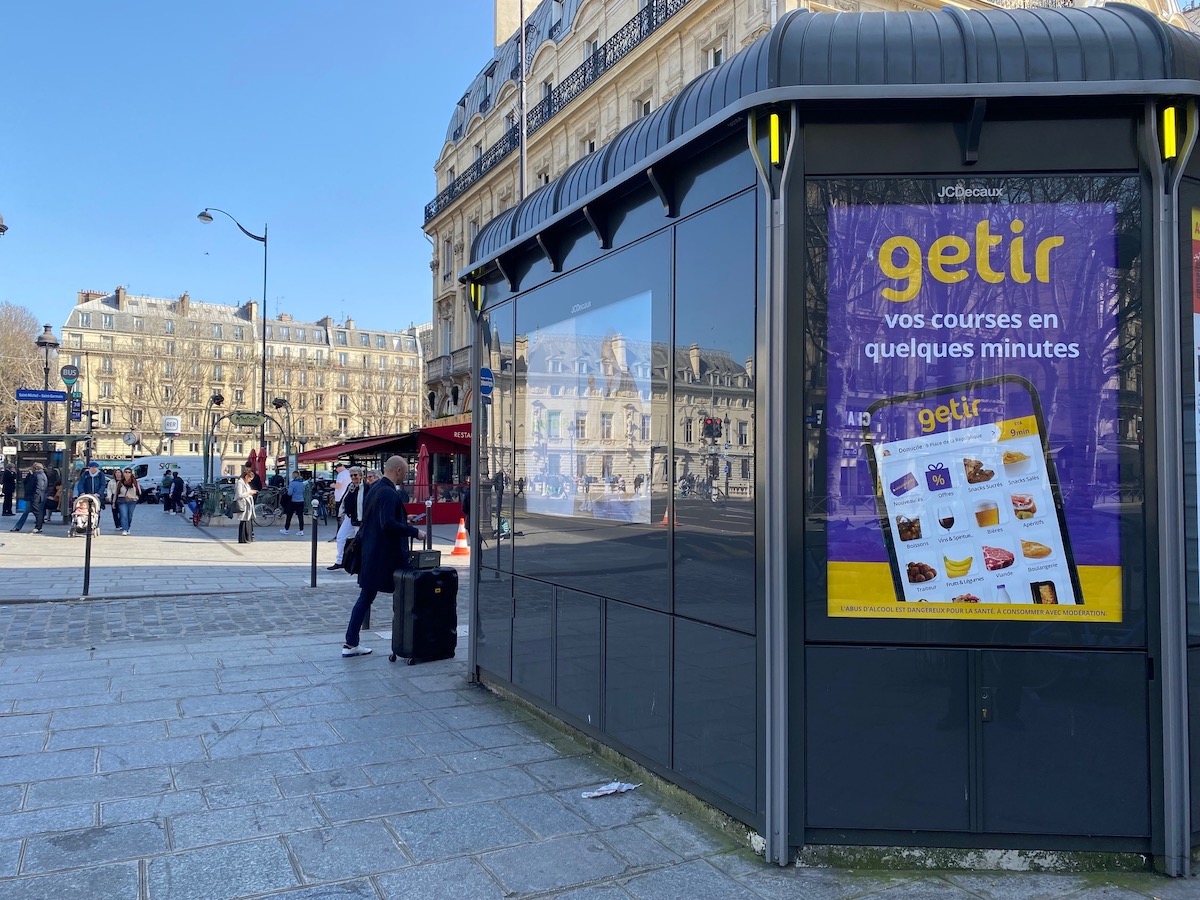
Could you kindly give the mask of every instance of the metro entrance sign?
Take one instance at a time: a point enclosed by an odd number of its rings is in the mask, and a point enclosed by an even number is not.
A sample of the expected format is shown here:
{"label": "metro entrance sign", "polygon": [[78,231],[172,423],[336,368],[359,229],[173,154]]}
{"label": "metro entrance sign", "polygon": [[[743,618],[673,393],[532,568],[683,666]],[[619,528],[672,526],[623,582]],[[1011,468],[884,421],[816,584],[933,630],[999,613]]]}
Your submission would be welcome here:
{"label": "metro entrance sign", "polygon": [[233,425],[241,427],[257,427],[263,424],[267,418],[264,414],[255,412],[235,412],[230,414],[230,420]]}
{"label": "metro entrance sign", "polygon": [[16,400],[26,402],[65,402],[67,398],[66,392],[53,390],[31,389],[17,389],[16,394]]}

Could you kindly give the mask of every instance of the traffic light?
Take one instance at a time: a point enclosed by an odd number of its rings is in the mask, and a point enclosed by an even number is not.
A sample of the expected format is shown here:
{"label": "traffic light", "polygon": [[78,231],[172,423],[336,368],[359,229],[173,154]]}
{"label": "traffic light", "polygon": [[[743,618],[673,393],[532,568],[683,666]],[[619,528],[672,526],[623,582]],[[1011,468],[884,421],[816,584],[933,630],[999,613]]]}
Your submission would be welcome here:
{"label": "traffic light", "polygon": [[713,417],[713,435],[715,439],[720,439],[722,436],[722,428],[723,428],[721,419]]}
{"label": "traffic light", "polygon": [[96,422],[95,423],[96,412],[93,410],[81,410],[81,415],[86,423],[86,428],[89,433],[94,429]]}
{"label": "traffic light", "polygon": [[705,417],[703,424],[702,434],[704,439],[713,439],[715,436],[715,420],[711,417]]}

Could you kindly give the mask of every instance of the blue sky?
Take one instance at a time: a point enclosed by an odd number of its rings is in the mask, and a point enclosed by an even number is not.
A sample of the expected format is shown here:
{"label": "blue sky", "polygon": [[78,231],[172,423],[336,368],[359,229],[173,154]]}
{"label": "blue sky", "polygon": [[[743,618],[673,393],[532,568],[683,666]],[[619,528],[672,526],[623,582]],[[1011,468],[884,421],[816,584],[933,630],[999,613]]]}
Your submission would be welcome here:
{"label": "blue sky", "polygon": [[0,213],[11,230],[0,240],[0,299],[31,308],[58,331],[81,289],[111,290],[123,283],[131,293],[170,297],[189,291],[193,300],[234,304],[262,296],[262,251],[223,216],[204,226],[195,217],[207,205],[226,210],[256,234],[269,224],[268,309],[306,320],[349,316],[367,327],[401,328],[431,319],[430,245],[421,232],[424,205],[436,194],[433,170],[454,105],[494,50],[492,0],[426,3],[407,0],[209,0],[199,3],[129,0],[110,2],[15,0],[0,8]]}

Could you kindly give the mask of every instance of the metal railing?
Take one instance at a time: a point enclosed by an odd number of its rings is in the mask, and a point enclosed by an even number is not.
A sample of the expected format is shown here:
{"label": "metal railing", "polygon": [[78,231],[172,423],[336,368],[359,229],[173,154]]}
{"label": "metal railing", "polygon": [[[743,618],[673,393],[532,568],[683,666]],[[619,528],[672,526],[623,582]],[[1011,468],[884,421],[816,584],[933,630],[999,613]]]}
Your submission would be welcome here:
{"label": "metal railing", "polygon": [[[686,5],[691,0],[655,0],[640,11],[538,103],[530,108],[526,116],[527,135],[533,134]],[[425,206],[424,222],[428,223],[495,165],[519,147],[520,128],[514,125],[473,164]],[[1069,0],[1007,0],[1014,5],[1070,5]],[[511,70],[513,79],[520,77],[520,65]],[[455,140],[461,133],[455,130]]]}

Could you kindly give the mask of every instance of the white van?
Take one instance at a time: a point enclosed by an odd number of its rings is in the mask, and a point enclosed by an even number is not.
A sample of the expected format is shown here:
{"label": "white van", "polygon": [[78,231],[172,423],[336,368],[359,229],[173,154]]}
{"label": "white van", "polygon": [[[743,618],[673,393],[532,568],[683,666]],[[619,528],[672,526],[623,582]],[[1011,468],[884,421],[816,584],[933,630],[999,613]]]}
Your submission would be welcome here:
{"label": "white van", "polygon": [[[188,486],[200,485],[204,480],[204,457],[197,455],[149,456],[136,458],[131,462],[125,462],[123,466],[133,468],[135,477],[143,492],[153,488],[160,488],[166,471],[178,472]],[[222,472],[222,460],[214,455],[211,460],[211,471],[215,477]]]}

